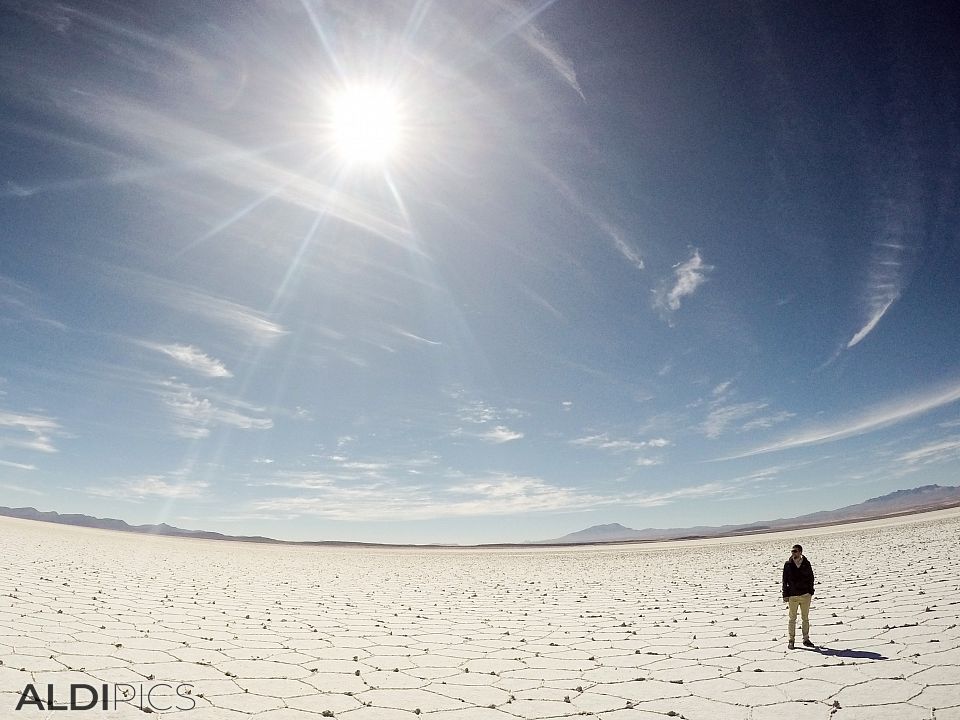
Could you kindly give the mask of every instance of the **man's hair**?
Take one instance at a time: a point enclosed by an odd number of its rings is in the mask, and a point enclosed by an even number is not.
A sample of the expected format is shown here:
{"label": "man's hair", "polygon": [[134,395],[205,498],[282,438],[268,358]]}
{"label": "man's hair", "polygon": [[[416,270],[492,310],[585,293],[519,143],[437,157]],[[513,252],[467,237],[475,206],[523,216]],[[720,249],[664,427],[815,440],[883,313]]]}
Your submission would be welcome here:
{"label": "man's hair", "polygon": [[797,544],[792,547],[792,549],[800,550],[798,551],[802,552],[803,550],[803,549],[801,545]]}

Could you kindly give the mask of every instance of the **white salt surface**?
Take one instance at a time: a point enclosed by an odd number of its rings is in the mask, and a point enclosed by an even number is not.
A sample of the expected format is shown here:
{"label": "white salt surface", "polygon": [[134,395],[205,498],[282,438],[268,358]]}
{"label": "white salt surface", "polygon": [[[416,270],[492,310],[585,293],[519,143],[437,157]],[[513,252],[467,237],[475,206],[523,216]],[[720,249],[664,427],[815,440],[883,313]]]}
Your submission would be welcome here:
{"label": "white salt surface", "polygon": [[[195,709],[152,713],[152,718],[304,720],[331,716],[345,720],[503,720],[590,716],[607,720],[650,720],[677,716],[691,720],[855,720],[960,720],[960,515],[943,512],[885,523],[719,541],[565,549],[486,550],[301,548],[148,537],[0,518],[0,718],[65,717],[32,705],[13,711],[28,682],[44,697],[50,684],[56,702],[67,702],[71,684],[125,683],[138,688],[186,683]],[[802,541],[819,581],[810,616],[817,650],[786,648],[786,607],[780,599],[780,573],[790,545]],[[144,718],[135,705],[121,703],[117,709],[93,710],[67,717]]]}

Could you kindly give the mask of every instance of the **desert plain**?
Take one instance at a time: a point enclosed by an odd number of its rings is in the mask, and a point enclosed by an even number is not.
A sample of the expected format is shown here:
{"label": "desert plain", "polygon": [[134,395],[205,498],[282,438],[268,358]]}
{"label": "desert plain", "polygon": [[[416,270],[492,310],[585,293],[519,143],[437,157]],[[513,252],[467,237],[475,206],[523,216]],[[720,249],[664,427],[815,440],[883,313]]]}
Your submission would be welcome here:
{"label": "desert plain", "polygon": [[[129,701],[68,713],[66,717],[297,720],[332,717],[348,720],[497,720],[590,717],[606,720],[828,720],[960,720],[960,514],[954,510],[878,522],[720,540],[560,548],[371,548],[262,545],[143,536],[0,518],[0,718],[65,717],[46,706],[48,687],[56,705],[68,703],[71,686],[85,685],[131,695]],[[792,543],[800,541],[816,572],[817,590],[811,611],[813,649],[787,650],[786,608],[780,597],[780,572]],[[44,700],[15,709],[29,683]],[[153,686],[161,688],[144,710],[136,702]]]}

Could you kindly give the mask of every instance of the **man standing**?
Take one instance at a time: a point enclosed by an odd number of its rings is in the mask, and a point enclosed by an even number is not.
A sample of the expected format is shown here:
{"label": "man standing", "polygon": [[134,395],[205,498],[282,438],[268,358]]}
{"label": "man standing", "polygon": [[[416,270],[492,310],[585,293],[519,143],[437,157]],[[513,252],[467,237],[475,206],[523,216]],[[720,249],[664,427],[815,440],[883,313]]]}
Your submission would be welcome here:
{"label": "man standing", "polygon": [[811,564],[802,553],[802,546],[798,544],[793,546],[790,559],[785,562],[783,570],[782,589],[783,602],[788,603],[789,612],[788,619],[788,649],[794,649],[797,613],[799,607],[801,616],[803,640],[803,645],[807,647],[815,647],[809,638],[809,612],[810,604],[814,591],[814,575]]}

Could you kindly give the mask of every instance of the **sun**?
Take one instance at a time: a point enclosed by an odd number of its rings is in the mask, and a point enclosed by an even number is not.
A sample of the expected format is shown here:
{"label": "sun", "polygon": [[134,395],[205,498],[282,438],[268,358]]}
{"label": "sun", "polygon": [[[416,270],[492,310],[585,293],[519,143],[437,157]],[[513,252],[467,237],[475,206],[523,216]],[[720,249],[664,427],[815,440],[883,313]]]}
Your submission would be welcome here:
{"label": "sun", "polygon": [[344,88],[330,97],[330,134],[333,145],[342,160],[347,164],[380,165],[387,163],[400,149],[403,132],[403,120],[400,105],[394,92],[387,88],[367,85]]}

